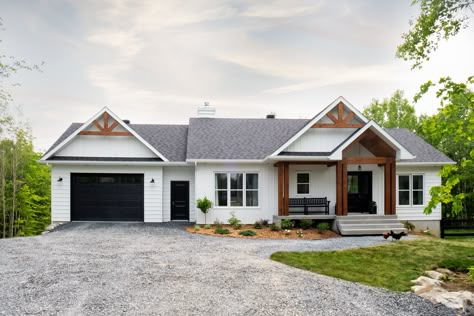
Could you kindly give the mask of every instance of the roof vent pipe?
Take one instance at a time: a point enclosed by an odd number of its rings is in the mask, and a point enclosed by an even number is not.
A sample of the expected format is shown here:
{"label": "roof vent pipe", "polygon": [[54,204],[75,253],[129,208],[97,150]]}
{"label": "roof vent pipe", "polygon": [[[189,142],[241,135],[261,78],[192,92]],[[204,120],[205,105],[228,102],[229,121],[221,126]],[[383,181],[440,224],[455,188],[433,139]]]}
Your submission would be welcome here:
{"label": "roof vent pipe", "polygon": [[266,117],[268,119],[275,119],[276,118],[276,114],[274,113],[269,113],[271,114],[267,114]]}
{"label": "roof vent pipe", "polygon": [[198,117],[207,118],[214,117],[215,115],[216,110],[215,108],[210,106],[209,102],[204,102],[204,105],[199,107],[197,111]]}
{"label": "roof vent pipe", "polygon": [[124,119],[123,122],[128,125],[129,123],[130,125],[130,120],[126,119]]}

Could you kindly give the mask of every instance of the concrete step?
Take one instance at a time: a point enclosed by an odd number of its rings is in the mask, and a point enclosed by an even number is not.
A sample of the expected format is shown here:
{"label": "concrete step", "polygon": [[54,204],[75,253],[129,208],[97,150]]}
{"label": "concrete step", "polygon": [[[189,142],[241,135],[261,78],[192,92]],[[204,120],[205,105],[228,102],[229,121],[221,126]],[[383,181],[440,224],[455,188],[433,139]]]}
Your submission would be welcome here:
{"label": "concrete step", "polygon": [[338,219],[338,222],[344,224],[356,224],[375,223],[391,223],[396,224],[400,223],[400,221],[396,219],[386,219],[388,220],[382,219]]}
{"label": "concrete step", "polygon": [[[345,236],[358,235],[381,235],[388,231],[385,229],[369,229],[365,228],[361,229],[344,229],[340,228],[340,231],[341,235]],[[391,229],[395,232],[398,233],[402,231],[407,232],[405,228],[401,228],[403,229]]]}
{"label": "concrete step", "polygon": [[399,222],[396,215],[390,215],[386,216],[382,215],[351,215],[349,216],[343,216],[337,217],[336,223],[341,235],[380,235],[391,230],[395,232],[407,232],[403,224]]}
{"label": "concrete step", "polygon": [[366,223],[362,224],[358,223],[360,224],[343,224],[339,226],[341,226],[348,229],[353,229],[351,228],[358,229],[366,228],[369,229],[375,228],[392,229],[404,229],[404,225],[403,225],[399,223]]}
{"label": "concrete step", "polygon": [[370,220],[381,219],[385,220],[392,219],[396,220],[398,219],[397,215],[366,215],[360,214],[362,215],[356,215],[338,216],[337,219],[340,220],[362,220],[366,219]]}

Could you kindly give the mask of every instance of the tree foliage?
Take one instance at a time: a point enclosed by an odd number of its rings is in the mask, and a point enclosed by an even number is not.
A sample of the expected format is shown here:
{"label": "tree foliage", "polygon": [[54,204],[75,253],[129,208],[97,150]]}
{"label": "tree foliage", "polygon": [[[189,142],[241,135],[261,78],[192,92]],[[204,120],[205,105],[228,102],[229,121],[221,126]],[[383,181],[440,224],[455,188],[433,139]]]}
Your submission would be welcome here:
{"label": "tree foliage", "polygon": [[428,61],[431,53],[437,50],[439,43],[442,39],[446,40],[456,35],[460,30],[468,25],[469,15],[473,13],[471,6],[474,4],[474,0],[413,0],[412,5],[418,4],[420,8],[420,13],[416,21],[410,20],[411,29],[406,33],[402,35],[404,41],[397,49],[397,57],[414,62],[412,68],[421,68],[423,62]]}
{"label": "tree foliage", "polygon": [[420,93],[415,97],[416,101],[433,87],[437,87],[437,96],[441,102],[441,107],[435,115],[427,117],[422,121],[419,131],[422,137],[457,163],[457,165],[448,165],[443,168],[440,173],[443,179],[442,185],[433,187],[430,193],[432,198],[425,209],[425,213],[431,213],[432,209],[439,203],[446,203],[445,215],[454,217],[462,213],[466,216],[474,216],[474,93],[472,89],[474,82],[474,77],[469,77],[466,83],[457,83],[452,81],[450,77],[440,78],[438,84],[434,84],[430,81],[422,85]]}
{"label": "tree foliage", "polygon": [[370,105],[365,108],[363,112],[365,116],[379,124],[381,127],[388,128],[406,128],[412,131],[416,130],[418,123],[417,117],[415,113],[415,109],[404,96],[403,91],[397,90],[390,98],[386,98],[381,101],[374,99]]}

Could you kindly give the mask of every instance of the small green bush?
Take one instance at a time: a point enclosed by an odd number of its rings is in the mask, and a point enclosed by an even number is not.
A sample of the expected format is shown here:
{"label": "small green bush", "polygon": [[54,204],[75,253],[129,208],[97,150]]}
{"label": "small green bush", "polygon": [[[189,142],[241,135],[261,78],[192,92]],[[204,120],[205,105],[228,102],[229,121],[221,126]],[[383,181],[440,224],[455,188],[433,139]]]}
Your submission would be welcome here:
{"label": "small green bush", "polygon": [[214,224],[217,229],[218,227],[222,228],[223,224],[223,222],[222,222],[217,219],[214,221]]}
{"label": "small green bush", "polygon": [[325,222],[322,222],[317,224],[317,229],[320,234],[324,233],[325,231],[329,230],[330,226],[329,224]]}
{"label": "small green bush", "polygon": [[299,228],[306,230],[307,229],[311,228],[312,224],[313,221],[309,219],[303,219],[299,220],[298,224]]}
{"label": "small green bush", "polygon": [[469,274],[471,282],[474,283],[474,266],[470,266],[472,267],[469,267]]}
{"label": "small green bush", "polygon": [[213,207],[213,204],[206,196],[201,199],[198,199],[196,202],[196,207],[201,210],[201,211],[205,216],[205,224],[207,224],[207,214],[212,207]]}
{"label": "small green bush", "polygon": [[241,231],[240,230],[239,235],[246,236],[255,236],[256,234],[256,232],[252,230],[242,230],[244,231]]}
{"label": "small green bush", "polygon": [[235,216],[235,212],[230,212],[231,216],[228,221],[228,222],[232,227],[232,228],[236,230],[240,229],[242,225],[241,226],[241,221]]}
{"label": "small green bush", "polygon": [[261,219],[260,222],[263,227],[268,227],[269,225],[269,220],[267,219]]}
{"label": "small green bush", "polygon": [[273,231],[280,231],[281,229],[281,227],[279,225],[275,224],[271,224],[270,226],[270,230]]}
{"label": "small green bush", "polygon": [[199,231],[200,229],[200,225],[196,225],[198,224],[194,225],[194,229],[195,231]]}
{"label": "small green bush", "polygon": [[281,222],[281,228],[284,229],[289,229],[293,227],[294,226],[294,222],[292,220],[288,219],[282,219]]}
{"label": "small green bush", "polygon": [[261,221],[256,221],[253,226],[254,226],[255,229],[260,229],[262,228],[262,224]]}
{"label": "small green bush", "polygon": [[404,227],[409,231],[414,231],[415,227],[415,225],[407,221],[404,223]]}
{"label": "small green bush", "polygon": [[215,234],[219,234],[224,235],[224,234],[228,234],[232,233],[228,230],[229,229],[223,228],[221,225],[220,227],[216,227],[214,231]]}
{"label": "small green bush", "polygon": [[211,225],[210,224],[206,224],[205,226],[204,224],[204,229],[210,229],[211,227]]}

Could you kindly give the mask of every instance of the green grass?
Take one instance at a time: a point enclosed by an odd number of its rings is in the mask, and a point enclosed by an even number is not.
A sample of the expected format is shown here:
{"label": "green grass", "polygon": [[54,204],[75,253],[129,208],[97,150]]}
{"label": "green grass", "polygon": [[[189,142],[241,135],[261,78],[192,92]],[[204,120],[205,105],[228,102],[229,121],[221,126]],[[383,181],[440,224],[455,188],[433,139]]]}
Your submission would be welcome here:
{"label": "green grass", "polygon": [[445,240],[426,238],[419,240],[411,241],[395,242],[379,246],[347,250],[320,252],[275,252],[270,259],[298,268],[334,277],[378,287],[382,287],[396,291],[408,291],[412,285],[409,281],[417,278],[426,271],[436,266],[465,272],[469,266],[474,266],[474,242],[470,240]]}
{"label": "green grass", "polygon": [[[447,229],[449,230],[445,230],[445,233],[474,233],[474,229]],[[474,235],[470,235],[472,236],[445,236],[445,239],[474,239]]]}

